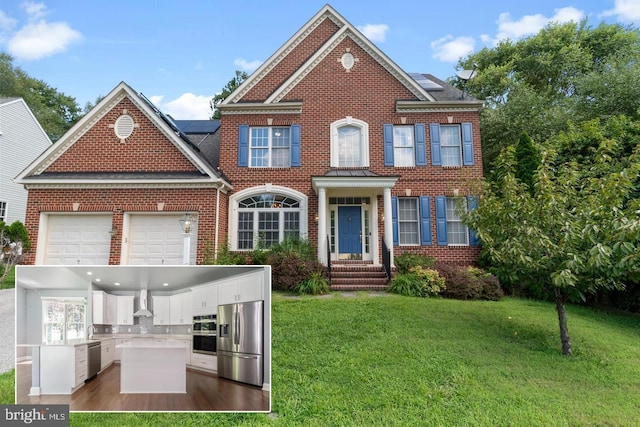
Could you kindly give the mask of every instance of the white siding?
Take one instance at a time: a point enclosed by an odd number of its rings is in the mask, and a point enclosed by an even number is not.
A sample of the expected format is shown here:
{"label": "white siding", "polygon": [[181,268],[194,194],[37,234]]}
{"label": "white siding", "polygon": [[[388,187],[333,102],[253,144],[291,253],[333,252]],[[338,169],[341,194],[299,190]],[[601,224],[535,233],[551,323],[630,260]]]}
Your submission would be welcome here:
{"label": "white siding", "polygon": [[15,221],[20,221],[24,223],[26,210],[27,192],[22,185],[14,183],[13,179],[51,145],[50,140],[26,104],[23,99],[0,99],[0,201],[7,201],[7,217],[5,222],[9,224]]}

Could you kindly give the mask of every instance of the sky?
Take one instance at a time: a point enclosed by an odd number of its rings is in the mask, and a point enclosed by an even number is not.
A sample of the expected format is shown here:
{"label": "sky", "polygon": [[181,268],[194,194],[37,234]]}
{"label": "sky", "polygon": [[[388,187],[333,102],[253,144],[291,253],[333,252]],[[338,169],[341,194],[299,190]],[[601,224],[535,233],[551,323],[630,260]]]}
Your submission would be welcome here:
{"label": "sky", "polygon": [[[20,1],[0,2],[0,50],[13,56],[13,65],[75,100],[81,107],[108,93],[123,81],[150,99],[164,112],[177,119],[208,119],[211,115],[210,100],[241,70],[250,74],[285,43],[325,5],[327,1],[306,0],[234,1],[210,0],[111,0],[107,1],[69,0]],[[455,75],[455,65],[460,58],[505,39],[516,40],[534,34],[551,22],[579,21],[585,18],[592,28],[603,22],[640,27],[640,0],[539,0],[534,2],[515,0],[406,1],[334,0],[328,4],[379,47],[390,59],[407,72],[429,73],[444,79]]]}

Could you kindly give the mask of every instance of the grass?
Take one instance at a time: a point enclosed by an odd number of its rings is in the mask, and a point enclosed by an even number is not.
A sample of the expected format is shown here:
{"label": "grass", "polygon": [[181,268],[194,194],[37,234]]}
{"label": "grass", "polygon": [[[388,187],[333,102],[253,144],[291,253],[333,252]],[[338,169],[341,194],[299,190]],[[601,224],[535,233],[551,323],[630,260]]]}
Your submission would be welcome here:
{"label": "grass", "polygon": [[[497,426],[623,426],[640,424],[640,318],[573,306],[568,307],[569,325],[575,356],[568,358],[561,355],[556,315],[552,304],[511,298],[496,302],[479,302],[412,298],[395,295],[346,297],[336,294],[329,298],[290,298],[274,293],[273,304],[273,375],[272,414],[102,414],[76,413],[71,415],[71,425],[129,425],[144,426],[167,425],[268,425],[279,426],[370,425],[399,426],[414,425]],[[2,377],[0,384],[13,383],[12,377]],[[2,398],[5,403],[8,395],[3,391]]]}
{"label": "grass", "polygon": [[14,288],[15,286],[15,267],[12,267],[9,273],[5,278],[0,285],[0,289],[7,289]]}

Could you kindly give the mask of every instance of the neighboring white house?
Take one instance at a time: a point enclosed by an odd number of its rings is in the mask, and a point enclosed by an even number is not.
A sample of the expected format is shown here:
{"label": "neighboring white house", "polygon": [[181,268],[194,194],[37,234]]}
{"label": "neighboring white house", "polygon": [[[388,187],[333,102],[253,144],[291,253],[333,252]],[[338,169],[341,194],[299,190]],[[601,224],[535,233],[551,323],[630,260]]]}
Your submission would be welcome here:
{"label": "neighboring white house", "polygon": [[14,178],[30,164],[45,150],[53,143],[49,138],[26,103],[22,98],[0,98],[0,221],[10,224],[16,221],[25,222],[25,217],[27,201],[27,191],[23,185],[14,183]]}

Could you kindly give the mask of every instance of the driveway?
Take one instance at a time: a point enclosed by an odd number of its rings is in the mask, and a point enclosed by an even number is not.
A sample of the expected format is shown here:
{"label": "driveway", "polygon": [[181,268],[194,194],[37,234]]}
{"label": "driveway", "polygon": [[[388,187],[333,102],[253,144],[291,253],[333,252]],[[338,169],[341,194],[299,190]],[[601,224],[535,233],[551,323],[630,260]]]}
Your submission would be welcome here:
{"label": "driveway", "polygon": [[0,290],[0,336],[3,340],[0,340],[0,373],[9,371],[14,368],[15,346],[15,289]]}

